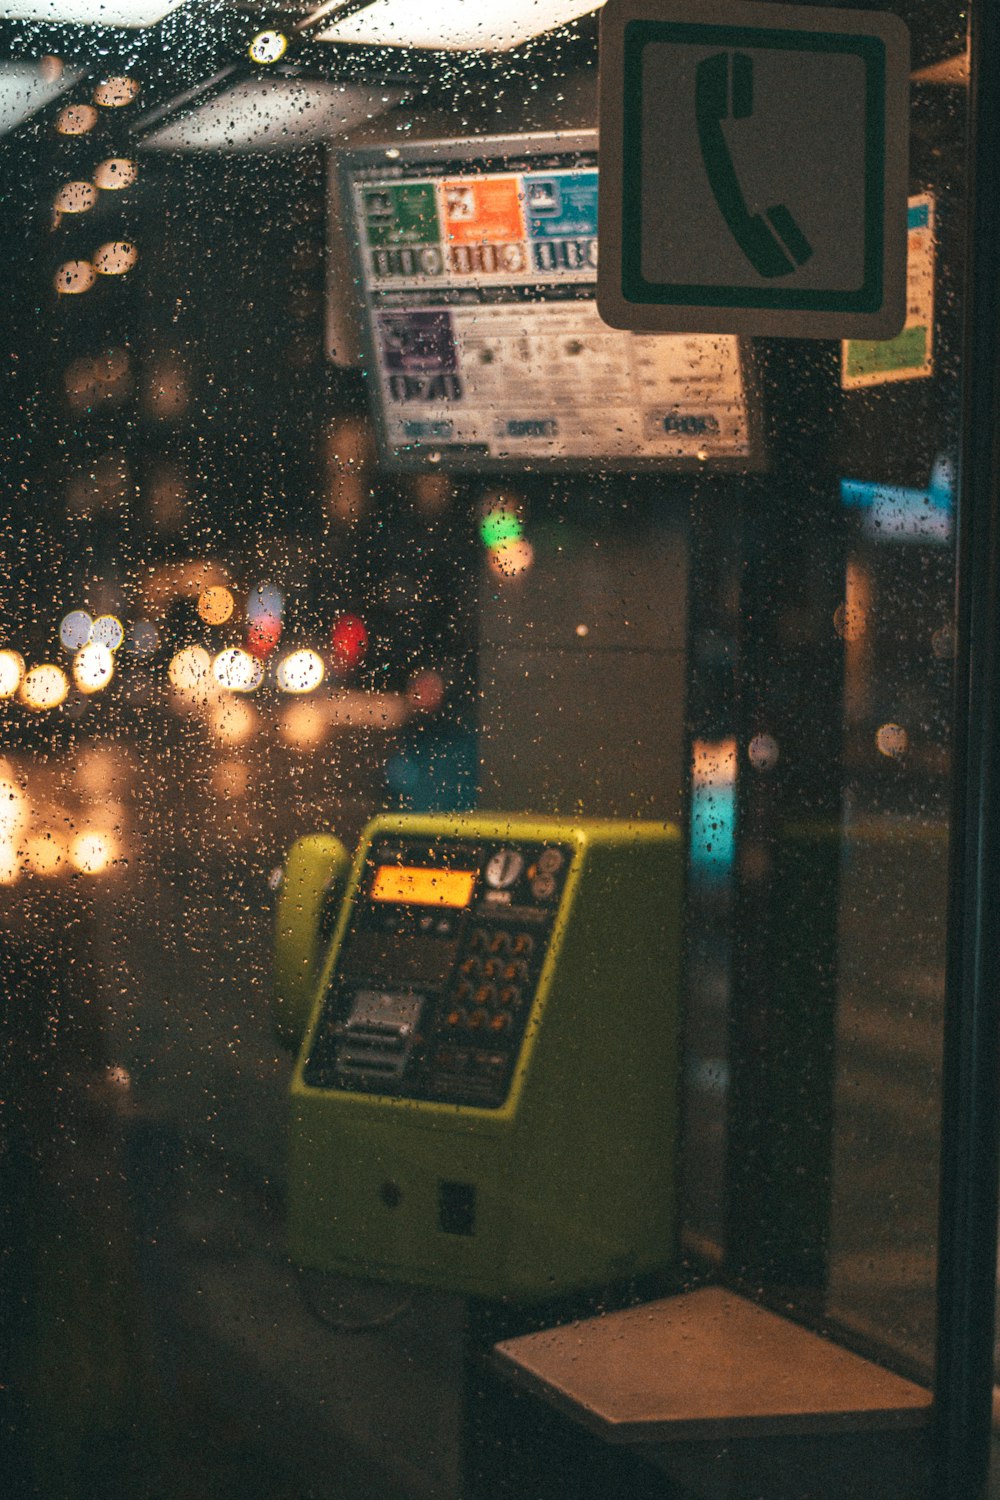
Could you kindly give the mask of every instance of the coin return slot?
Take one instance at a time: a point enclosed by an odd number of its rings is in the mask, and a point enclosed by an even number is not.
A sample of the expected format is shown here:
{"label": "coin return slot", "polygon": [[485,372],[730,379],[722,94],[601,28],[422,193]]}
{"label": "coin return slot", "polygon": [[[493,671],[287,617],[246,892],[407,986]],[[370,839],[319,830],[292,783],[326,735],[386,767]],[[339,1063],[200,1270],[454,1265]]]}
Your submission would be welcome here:
{"label": "coin return slot", "polygon": [[476,1191],[474,1184],[446,1180],[439,1183],[438,1209],[439,1228],[443,1233],[462,1236],[471,1236],[475,1233]]}
{"label": "coin return slot", "polygon": [[342,1078],[373,1076],[398,1079],[405,1071],[424,997],[417,995],[364,990],[356,994],[347,1020],[337,1028],[337,1075]]}

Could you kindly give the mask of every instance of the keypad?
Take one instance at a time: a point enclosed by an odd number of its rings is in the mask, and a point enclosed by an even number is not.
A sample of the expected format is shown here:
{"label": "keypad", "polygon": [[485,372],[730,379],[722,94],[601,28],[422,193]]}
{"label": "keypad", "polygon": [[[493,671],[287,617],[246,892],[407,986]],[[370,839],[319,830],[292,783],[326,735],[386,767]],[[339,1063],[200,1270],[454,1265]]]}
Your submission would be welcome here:
{"label": "keypad", "polygon": [[428,1058],[431,1068],[429,1082],[431,1095],[495,1106],[506,1092],[537,980],[537,969],[545,944],[541,936],[502,919],[475,923],[466,931],[451,982],[443,996]]}
{"label": "keypad", "polygon": [[530,959],[535,950],[535,939],[531,933],[507,927],[495,928],[477,924],[469,933],[456,972],[457,978],[450,995],[451,1003],[445,1014],[445,1025],[451,1031],[477,1032],[486,1026],[497,1035],[511,1031],[514,1016],[530,997],[529,975]]}

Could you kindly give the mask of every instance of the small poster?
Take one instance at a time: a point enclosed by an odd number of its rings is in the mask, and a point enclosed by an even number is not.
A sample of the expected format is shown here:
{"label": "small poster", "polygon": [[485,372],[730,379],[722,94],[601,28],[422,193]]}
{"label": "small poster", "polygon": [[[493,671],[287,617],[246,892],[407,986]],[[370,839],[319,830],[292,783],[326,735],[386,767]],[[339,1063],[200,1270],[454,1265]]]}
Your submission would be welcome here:
{"label": "small poster", "polygon": [[927,193],[909,198],[908,203],[907,315],[903,330],[895,337],[886,341],[848,340],[842,343],[841,385],[846,390],[926,377],[933,373],[935,228],[934,199]]}
{"label": "small poster", "polygon": [[368,367],[385,458],[404,467],[533,467],[537,462],[700,465],[722,460],[736,466],[755,462],[743,355],[735,335],[635,335],[608,327],[598,316],[594,297],[598,258],[596,152],[588,139],[586,154],[575,150],[572,166],[561,152],[522,154],[502,169],[490,168],[510,153],[497,151],[481,162],[434,149],[387,165],[384,152],[362,155],[350,172],[348,191],[370,336]]}

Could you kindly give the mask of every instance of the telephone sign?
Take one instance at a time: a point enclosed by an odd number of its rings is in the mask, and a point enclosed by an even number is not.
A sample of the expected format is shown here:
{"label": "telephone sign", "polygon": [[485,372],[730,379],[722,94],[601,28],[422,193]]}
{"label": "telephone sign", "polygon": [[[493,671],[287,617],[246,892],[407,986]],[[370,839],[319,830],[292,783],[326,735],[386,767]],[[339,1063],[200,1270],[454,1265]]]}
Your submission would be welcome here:
{"label": "telephone sign", "polygon": [[803,337],[886,339],[900,332],[906,316],[909,32],[897,16],[880,12],[750,3],[741,0],[607,0],[601,23],[598,309],[607,324],[632,330],[720,332]]}

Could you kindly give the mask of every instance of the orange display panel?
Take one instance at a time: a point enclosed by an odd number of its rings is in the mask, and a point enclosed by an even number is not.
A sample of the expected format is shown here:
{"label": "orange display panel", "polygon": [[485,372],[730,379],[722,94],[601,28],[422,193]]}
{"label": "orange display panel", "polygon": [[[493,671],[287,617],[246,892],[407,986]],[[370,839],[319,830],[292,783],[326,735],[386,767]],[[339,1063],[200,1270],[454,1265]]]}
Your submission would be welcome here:
{"label": "orange display panel", "polygon": [[372,900],[378,902],[393,902],[459,908],[467,906],[471,898],[476,878],[476,872],[410,866],[382,865],[376,869],[370,892]]}

